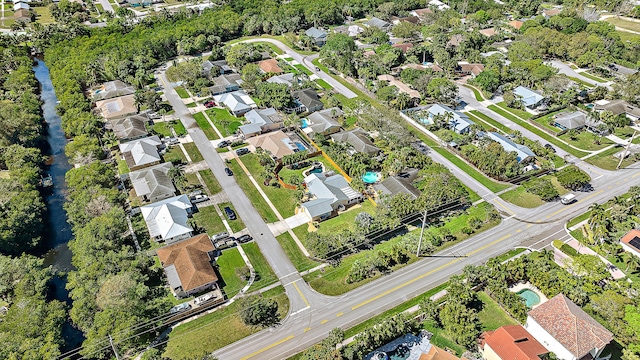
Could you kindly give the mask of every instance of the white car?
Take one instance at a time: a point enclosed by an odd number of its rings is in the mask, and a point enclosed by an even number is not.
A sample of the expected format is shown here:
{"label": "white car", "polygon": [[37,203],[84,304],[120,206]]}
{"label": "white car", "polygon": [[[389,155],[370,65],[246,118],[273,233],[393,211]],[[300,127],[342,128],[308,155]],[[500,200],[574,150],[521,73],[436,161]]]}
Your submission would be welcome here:
{"label": "white car", "polygon": [[191,198],[191,203],[194,204],[195,204],[206,201],[209,199],[207,195],[197,195]]}

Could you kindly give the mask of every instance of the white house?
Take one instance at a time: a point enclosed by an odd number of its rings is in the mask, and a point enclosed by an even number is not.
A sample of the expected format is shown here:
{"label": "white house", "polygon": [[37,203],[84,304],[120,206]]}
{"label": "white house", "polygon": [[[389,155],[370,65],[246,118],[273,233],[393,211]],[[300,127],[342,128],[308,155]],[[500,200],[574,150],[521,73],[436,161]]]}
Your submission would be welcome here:
{"label": "white house", "polygon": [[182,195],[172,197],[140,208],[141,212],[146,223],[151,237],[159,241],[163,240],[169,243],[185,239],[191,237],[193,229],[188,224],[188,217],[193,206],[190,201],[187,195]]}
{"label": "white house", "polygon": [[225,105],[233,115],[237,116],[241,116],[246,113],[255,108],[257,108],[257,106],[253,99],[243,91],[239,90],[228,93],[223,94],[214,96],[214,100],[218,103],[221,103]]}
{"label": "white house", "polygon": [[462,134],[468,132],[470,128],[470,126],[475,124],[467,115],[460,112],[456,111],[445,105],[439,104],[434,104],[428,108],[429,119],[425,119],[427,124],[433,124],[434,118],[436,116],[449,116],[450,118],[449,122],[451,129],[458,133]]}
{"label": "white house", "polygon": [[548,350],[556,355],[557,359],[568,360],[591,359],[598,359],[606,345],[613,339],[613,334],[592,318],[563,294],[559,294],[529,312],[525,325],[527,331]]}
{"label": "white house", "polygon": [[302,207],[313,220],[323,220],[331,216],[333,212],[337,210],[342,206],[348,206],[359,203],[363,200],[362,194],[352,188],[342,175],[326,176],[322,174],[313,173],[304,178],[309,194],[312,199],[302,204]]}
{"label": "white house", "polygon": [[523,105],[528,108],[535,108],[540,105],[545,98],[544,96],[526,87],[518,86],[513,91],[514,94]]}

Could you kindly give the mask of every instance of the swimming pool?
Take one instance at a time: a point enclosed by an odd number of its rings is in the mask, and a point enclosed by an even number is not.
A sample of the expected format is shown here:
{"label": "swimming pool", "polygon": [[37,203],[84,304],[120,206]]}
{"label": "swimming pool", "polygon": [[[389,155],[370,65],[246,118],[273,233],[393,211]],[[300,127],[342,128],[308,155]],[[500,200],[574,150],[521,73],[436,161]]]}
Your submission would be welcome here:
{"label": "swimming pool", "polygon": [[295,142],[295,144],[299,151],[303,151],[306,150],[306,147],[302,144],[299,142]]}
{"label": "swimming pool", "polygon": [[531,290],[527,289],[524,289],[517,292],[518,296],[522,297],[525,301],[528,308],[531,308],[536,305],[540,303],[540,299],[539,295],[535,292]]}
{"label": "swimming pool", "polygon": [[307,119],[301,119],[301,128],[303,129],[309,126],[310,125]]}
{"label": "swimming pool", "polygon": [[377,172],[368,171],[362,176],[362,180],[367,184],[372,184],[378,182],[380,177],[380,174]]}

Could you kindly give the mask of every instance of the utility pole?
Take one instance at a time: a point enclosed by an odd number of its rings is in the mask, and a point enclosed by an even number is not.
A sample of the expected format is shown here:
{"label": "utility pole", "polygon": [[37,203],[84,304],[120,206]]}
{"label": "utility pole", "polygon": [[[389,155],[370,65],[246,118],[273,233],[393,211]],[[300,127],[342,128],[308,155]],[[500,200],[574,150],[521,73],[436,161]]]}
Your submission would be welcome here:
{"label": "utility pole", "polygon": [[624,159],[629,151],[629,149],[632,143],[632,141],[636,134],[637,130],[634,130],[634,132],[630,139],[629,138],[628,143],[625,149],[621,155],[620,158],[620,160],[616,168],[617,169],[619,169]]}
{"label": "utility pole", "polygon": [[119,360],[119,355],[115,346],[112,339],[111,335],[109,333],[108,337],[109,337],[110,344],[115,355],[116,359],[117,360]]}
{"label": "utility pole", "polygon": [[418,258],[420,255],[421,245],[423,237],[425,226],[427,214],[427,210],[425,209],[422,225],[419,241],[418,247],[416,255]]}

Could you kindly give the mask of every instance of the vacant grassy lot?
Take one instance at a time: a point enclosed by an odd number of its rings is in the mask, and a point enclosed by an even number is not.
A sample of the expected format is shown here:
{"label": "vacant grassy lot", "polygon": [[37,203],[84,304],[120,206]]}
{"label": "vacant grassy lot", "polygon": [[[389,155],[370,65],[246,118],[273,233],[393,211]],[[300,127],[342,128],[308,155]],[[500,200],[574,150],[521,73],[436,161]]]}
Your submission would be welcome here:
{"label": "vacant grassy lot", "polygon": [[[624,150],[620,147],[614,147],[609,149],[587,159],[585,161],[591,164],[606,170],[615,170],[620,160],[612,155]],[[631,155],[623,160],[620,168],[624,168],[636,162],[637,161],[633,155]]]}
{"label": "vacant grassy lot", "polygon": [[[537,195],[527,192],[523,186],[520,186],[515,189],[504,193],[500,195],[501,198],[515,205],[526,208],[534,208],[542,205],[547,203]],[[546,175],[542,177],[551,180],[554,186],[558,191],[559,195],[564,195],[569,191],[561,186],[557,180],[555,176]]]}
{"label": "vacant grassy lot", "polygon": [[527,120],[533,116],[532,114],[524,110],[512,108],[508,107],[505,102],[501,102],[496,104],[498,106],[508,111],[521,118],[522,119]]}
{"label": "vacant grassy lot", "polygon": [[199,162],[204,160],[202,156],[195,143],[185,143],[183,145],[188,154],[192,161],[193,162]]}
{"label": "vacant grassy lot", "polygon": [[273,271],[261,252],[256,242],[251,242],[243,245],[242,246],[256,272],[256,278],[254,282],[250,287],[248,293],[262,288],[272,284],[278,280],[276,275]]}
{"label": "vacant grassy lot", "polygon": [[[604,148],[614,143],[605,137],[601,137],[591,132],[586,130],[581,130],[577,135],[575,140],[571,139],[569,133],[562,134],[559,138],[581,149],[592,151],[599,150]],[[599,144],[595,142],[598,140]]]}
{"label": "vacant grassy lot", "polygon": [[165,162],[171,162],[175,164],[182,163],[187,163],[186,157],[185,156],[182,150],[179,146],[173,146],[168,148],[168,150],[163,156]]}
{"label": "vacant grassy lot", "polygon": [[240,125],[241,127],[244,117],[239,118],[232,115],[225,109],[214,108],[206,110],[206,112],[220,133],[224,136],[228,136],[235,133]]}
{"label": "vacant grassy lot", "polygon": [[197,113],[193,115],[198,125],[203,131],[209,140],[215,140],[220,138],[204,115],[203,113]]}
{"label": "vacant grassy lot", "polygon": [[[302,272],[313,268],[321,264],[320,262],[317,262],[306,257],[302,252],[296,243],[288,232],[286,232],[276,237],[276,238],[280,244],[287,255],[298,271]],[[306,225],[301,226],[305,227]]]}
{"label": "vacant grassy lot", "polygon": [[483,291],[477,293],[478,298],[482,303],[482,308],[479,312],[478,315],[483,331],[494,330],[505,325],[514,325],[519,323],[502,309],[498,303],[491,298],[488,294]]}
{"label": "vacant grassy lot", "polygon": [[153,126],[153,130],[164,137],[169,137],[173,136],[171,130],[171,126],[179,137],[188,134],[183,124],[178,120],[173,120],[165,122],[156,122]]}
{"label": "vacant grassy lot", "polygon": [[223,190],[217,180],[213,174],[211,170],[201,170],[199,172],[205,184],[209,190],[209,195],[213,195],[218,193]]}
{"label": "vacant grassy lot", "polygon": [[203,228],[207,234],[212,235],[222,232],[227,231],[221,219],[216,211],[214,206],[208,206],[200,209],[197,213],[193,214],[193,218],[198,226]]}
{"label": "vacant grassy lot", "polygon": [[253,205],[266,222],[275,222],[279,220],[250,180],[248,176],[246,176],[243,170],[238,163],[236,159],[233,159],[227,164],[234,174],[235,178],[239,185],[251,201]]}
{"label": "vacant grassy lot", "polygon": [[244,261],[237,248],[231,248],[223,251],[221,256],[219,256],[217,260],[218,268],[222,281],[217,283],[222,287],[228,299],[231,298],[237,294],[245,285],[246,281],[240,278],[236,273],[236,269],[246,266]]}

